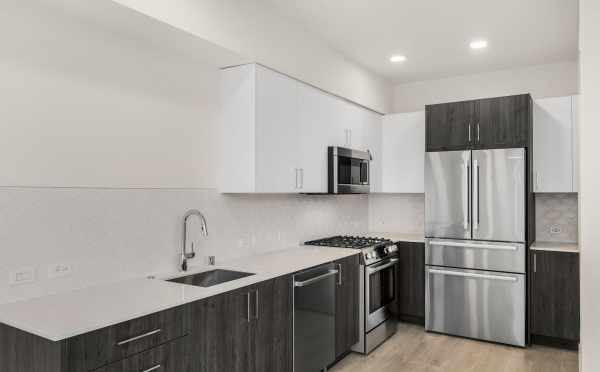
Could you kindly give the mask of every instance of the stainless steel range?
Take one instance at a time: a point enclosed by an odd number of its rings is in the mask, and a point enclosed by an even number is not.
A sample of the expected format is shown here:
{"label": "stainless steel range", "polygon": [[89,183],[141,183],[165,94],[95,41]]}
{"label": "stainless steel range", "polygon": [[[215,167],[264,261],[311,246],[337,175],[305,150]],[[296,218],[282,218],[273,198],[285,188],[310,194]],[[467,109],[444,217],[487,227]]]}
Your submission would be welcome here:
{"label": "stainless steel range", "polygon": [[359,312],[359,342],[351,349],[356,352],[367,354],[397,331],[397,322],[393,313],[397,302],[397,291],[396,284],[398,260],[397,255],[397,247],[390,239],[352,236],[336,236],[328,238],[306,242],[305,245],[311,245],[358,249],[362,251],[360,257],[360,276],[361,280],[359,288],[360,307]]}

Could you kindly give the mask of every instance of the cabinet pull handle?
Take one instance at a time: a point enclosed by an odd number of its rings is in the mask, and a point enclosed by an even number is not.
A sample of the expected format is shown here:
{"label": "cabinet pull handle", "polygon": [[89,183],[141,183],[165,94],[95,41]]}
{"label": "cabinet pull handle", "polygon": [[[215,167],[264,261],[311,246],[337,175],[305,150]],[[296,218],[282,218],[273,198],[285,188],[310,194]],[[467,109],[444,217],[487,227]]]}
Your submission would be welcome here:
{"label": "cabinet pull handle", "polygon": [[533,259],[533,270],[535,274],[537,271],[537,256],[534,252]]}
{"label": "cabinet pull handle", "polygon": [[340,286],[342,285],[342,266],[341,264],[337,264],[338,268],[338,278],[337,285]]}
{"label": "cabinet pull handle", "polygon": [[535,181],[536,191],[540,191],[541,178],[540,173],[541,172],[536,172],[536,179]]}
{"label": "cabinet pull handle", "polygon": [[259,318],[259,289],[256,289],[255,294],[255,298],[256,302],[255,303],[255,310],[256,314],[255,319],[258,320]]}
{"label": "cabinet pull handle", "polygon": [[155,329],[155,330],[136,336],[128,339],[117,342],[116,346],[122,346],[135,341],[151,336],[157,334],[161,332],[161,329]]}
{"label": "cabinet pull handle", "polygon": [[480,124],[478,121],[477,126],[477,142],[480,143]]}
{"label": "cabinet pull handle", "polygon": [[300,173],[300,187],[302,190],[303,186],[304,172],[304,169],[302,168],[299,169]]}
{"label": "cabinet pull handle", "polygon": [[143,372],[150,372],[155,371],[161,368],[161,365],[159,364],[157,365],[156,365],[147,369],[142,371]]}
{"label": "cabinet pull handle", "polygon": [[471,126],[471,122],[469,122],[468,127],[468,141],[470,144],[472,140],[471,131],[472,131]]}
{"label": "cabinet pull handle", "polygon": [[250,292],[247,292],[247,322],[250,323]]}

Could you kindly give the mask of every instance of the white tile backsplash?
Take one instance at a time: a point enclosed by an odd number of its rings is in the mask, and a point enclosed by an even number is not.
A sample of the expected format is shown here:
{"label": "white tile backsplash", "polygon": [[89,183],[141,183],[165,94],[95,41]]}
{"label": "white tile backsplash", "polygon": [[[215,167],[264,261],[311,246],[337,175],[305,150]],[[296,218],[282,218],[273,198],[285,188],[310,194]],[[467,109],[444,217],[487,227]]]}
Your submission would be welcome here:
{"label": "white tile backsplash", "polygon": [[415,234],[424,234],[424,194],[371,194],[369,197],[369,231],[393,232]]}
{"label": "white tile backsplash", "polygon": [[[177,268],[182,237],[182,215],[192,207],[203,212],[207,219],[209,234],[207,238],[199,237],[199,222],[190,222],[190,231],[197,247],[197,256],[189,265],[204,265],[207,255],[215,255],[218,261],[293,247],[304,240],[342,233],[365,232],[368,227],[368,196],[290,195],[223,195],[212,189],[97,189],[75,188],[1,188],[0,196],[0,303],[13,301],[71,289],[155,273],[173,271]],[[9,285],[9,272],[27,266],[35,267],[37,281],[31,284]],[[48,278],[48,266],[58,264],[70,264],[73,270],[71,275],[52,279]]]}
{"label": "white tile backsplash", "polygon": [[546,194],[539,193],[535,195],[536,209],[536,241],[543,241],[570,243],[574,243],[578,241],[578,195],[574,193],[558,193]]}

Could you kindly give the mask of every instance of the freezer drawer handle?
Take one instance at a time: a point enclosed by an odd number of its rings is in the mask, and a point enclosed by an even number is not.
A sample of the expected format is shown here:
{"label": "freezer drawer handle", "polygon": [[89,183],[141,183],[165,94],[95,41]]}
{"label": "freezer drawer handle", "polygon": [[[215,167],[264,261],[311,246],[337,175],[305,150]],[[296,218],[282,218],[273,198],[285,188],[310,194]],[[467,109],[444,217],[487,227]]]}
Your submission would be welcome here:
{"label": "freezer drawer handle", "polygon": [[429,269],[429,272],[433,274],[437,274],[453,276],[465,277],[481,279],[497,280],[504,281],[509,281],[516,282],[518,279],[514,277],[504,276],[490,275],[460,272],[444,270]]}
{"label": "freezer drawer handle", "polygon": [[508,245],[504,245],[482,244],[474,244],[455,242],[437,241],[433,241],[429,243],[431,245],[446,246],[459,247],[476,248],[480,249],[503,250],[508,250],[515,251],[518,249],[516,246]]}
{"label": "freezer drawer handle", "polygon": [[295,281],[294,284],[295,287],[302,287],[318,282],[327,278],[334,275],[338,274],[338,270],[336,269],[334,270],[329,270],[327,273],[311,278],[304,281]]}

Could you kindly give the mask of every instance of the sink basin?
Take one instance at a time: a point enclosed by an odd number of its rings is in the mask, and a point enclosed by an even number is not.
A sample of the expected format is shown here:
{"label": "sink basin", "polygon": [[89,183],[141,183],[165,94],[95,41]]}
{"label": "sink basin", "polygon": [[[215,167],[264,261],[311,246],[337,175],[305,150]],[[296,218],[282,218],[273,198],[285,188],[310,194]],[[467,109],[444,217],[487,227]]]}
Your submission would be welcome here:
{"label": "sink basin", "polygon": [[168,280],[169,282],[173,282],[203,287],[209,287],[234,280],[253,275],[256,275],[253,273],[249,273],[219,269],[208,271]]}

